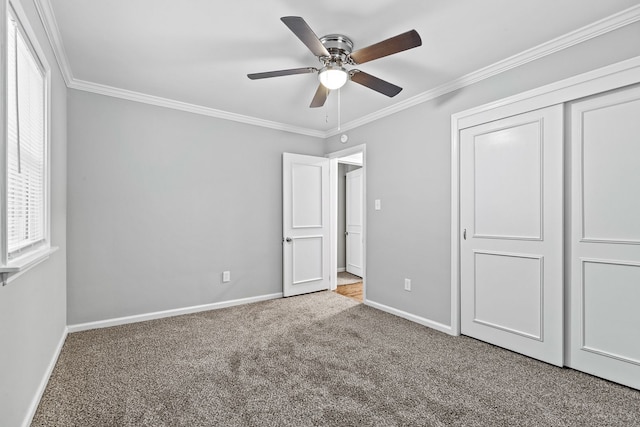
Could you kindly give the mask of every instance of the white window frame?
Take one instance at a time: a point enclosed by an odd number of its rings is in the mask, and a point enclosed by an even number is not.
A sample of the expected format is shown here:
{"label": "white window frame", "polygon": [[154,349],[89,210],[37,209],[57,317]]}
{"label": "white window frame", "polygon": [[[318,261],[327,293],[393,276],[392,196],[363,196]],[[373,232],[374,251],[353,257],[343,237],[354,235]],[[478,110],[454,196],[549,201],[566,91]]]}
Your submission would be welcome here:
{"label": "white window frame", "polygon": [[[0,91],[2,95],[0,102],[0,123],[0,260],[0,281],[3,286],[10,282],[29,269],[47,259],[57,248],[51,247],[50,228],[51,205],[50,200],[50,172],[51,166],[50,145],[51,89],[51,68],[21,5],[18,0],[1,0],[0,13]],[[44,124],[45,163],[44,178],[44,242],[9,260],[7,230],[7,202],[8,132],[8,106],[7,102],[8,82],[8,53],[7,24],[9,17],[13,17],[18,24],[19,29],[37,60],[42,66],[44,74],[44,107],[45,111]]]}

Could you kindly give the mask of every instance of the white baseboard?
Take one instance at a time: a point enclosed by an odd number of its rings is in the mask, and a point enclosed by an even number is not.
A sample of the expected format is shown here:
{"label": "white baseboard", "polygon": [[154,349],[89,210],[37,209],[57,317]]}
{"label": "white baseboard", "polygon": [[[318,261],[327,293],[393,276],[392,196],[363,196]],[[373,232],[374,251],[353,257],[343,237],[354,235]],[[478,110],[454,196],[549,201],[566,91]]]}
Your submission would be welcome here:
{"label": "white baseboard", "polygon": [[346,268],[344,267],[338,267],[337,270],[338,273],[343,272],[347,271],[346,270]]}
{"label": "white baseboard", "polygon": [[451,327],[452,326],[447,325],[437,322],[396,309],[370,300],[365,300],[364,303],[366,305],[397,316],[431,328],[450,335],[456,335]]}
{"label": "white baseboard", "polygon": [[34,417],[51,375],[59,357],[68,333],[68,328],[65,327],[61,337],[47,368],[43,376],[30,405],[28,411],[22,424],[22,427],[29,427]]}
{"label": "white baseboard", "polygon": [[260,296],[231,300],[208,304],[168,310],[136,315],[85,323],[77,324],[68,326],[69,333],[121,325],[163,318],[212,310],[251,303],[281,298],[283,297],[283,293],[275,293]]}

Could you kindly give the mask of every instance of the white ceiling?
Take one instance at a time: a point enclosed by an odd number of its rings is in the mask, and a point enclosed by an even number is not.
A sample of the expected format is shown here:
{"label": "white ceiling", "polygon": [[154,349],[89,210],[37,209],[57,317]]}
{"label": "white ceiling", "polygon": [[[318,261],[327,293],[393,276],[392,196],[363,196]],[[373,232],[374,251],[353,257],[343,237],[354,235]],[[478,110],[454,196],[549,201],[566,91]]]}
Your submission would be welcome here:
{"label": "white ceiling", "polygon": [[340,0],[307,1],[295,0],[237,0],[224,2],[207,0],[120,0],[98,1],[76,0],[37,0],[47,9],[51,8],[61,40],[57,45],[62,61],[67,63],[72,81],[94,83],[244,116],[322,132],[336,128],[338,115],[337,93],[332,93],[324,108],[314,109],[308,107],[317,87],[315,74],[298,75],[251,81],[245,75],[249,73],[318,65],[317,60],[280,20],[281,16],[302,16],[318,36],[340,32],[353,40],[355,50],[415,28],[422,37],[423,46],[361,65],[360,69],[404,88],[398,96],[392,99],[350,81],[341,91],[341,123],[347,123],[403,102],[473,72],[638,4],[639,0],[533,0],[525,1],[503,0]]}

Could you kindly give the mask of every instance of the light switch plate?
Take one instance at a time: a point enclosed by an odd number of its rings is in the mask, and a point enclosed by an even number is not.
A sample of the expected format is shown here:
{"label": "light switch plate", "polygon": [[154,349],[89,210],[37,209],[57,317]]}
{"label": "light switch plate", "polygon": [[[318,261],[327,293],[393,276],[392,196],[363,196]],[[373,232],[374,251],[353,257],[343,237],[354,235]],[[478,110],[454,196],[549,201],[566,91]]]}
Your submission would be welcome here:
{"label": "light switch plate", "polygon": [[375,210],[381,210],[381,201],[380,199],[376,199],[374,203]]}

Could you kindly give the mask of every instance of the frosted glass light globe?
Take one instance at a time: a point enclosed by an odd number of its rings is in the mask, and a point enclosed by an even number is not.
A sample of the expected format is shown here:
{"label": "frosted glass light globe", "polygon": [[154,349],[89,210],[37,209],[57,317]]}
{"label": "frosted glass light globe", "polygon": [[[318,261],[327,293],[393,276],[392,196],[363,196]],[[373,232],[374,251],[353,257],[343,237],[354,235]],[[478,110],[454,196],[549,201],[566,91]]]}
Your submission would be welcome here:
{"label": "frosted glass light globe", "polygon": [[335,90],[340,88],[347,82],[348,76],[347,71],[342,67],[334,65],[330,65],[321,69],[318,76],[319,80],[323,86],[330,90]]}

